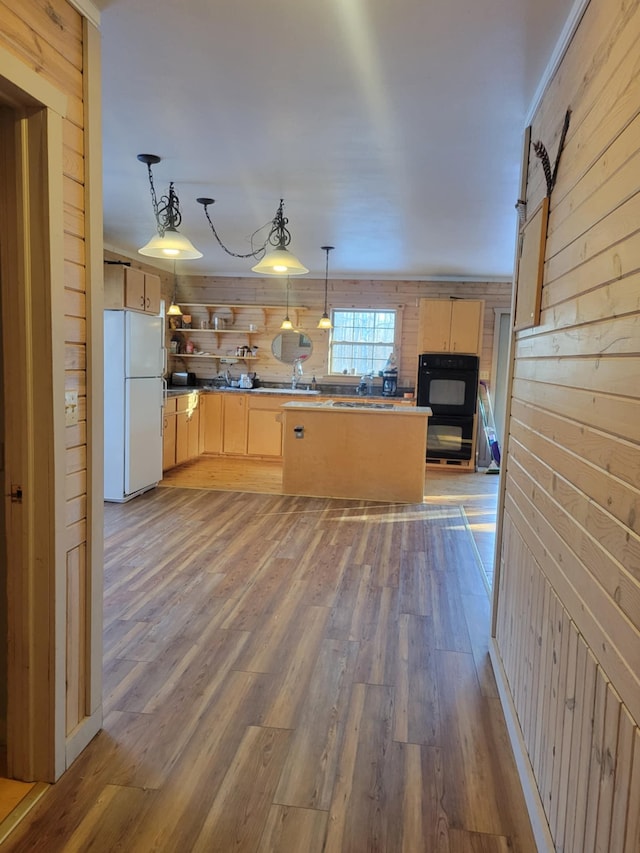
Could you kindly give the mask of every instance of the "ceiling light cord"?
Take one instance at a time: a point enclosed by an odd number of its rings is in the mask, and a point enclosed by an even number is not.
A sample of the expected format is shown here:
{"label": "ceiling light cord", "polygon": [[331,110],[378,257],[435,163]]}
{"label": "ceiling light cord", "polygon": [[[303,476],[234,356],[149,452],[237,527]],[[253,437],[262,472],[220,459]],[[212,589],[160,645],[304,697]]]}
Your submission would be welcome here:
{"label": "ceiling light cord", "polygon": [[[233,257],[240,258],[255,258],[259,260],[264,256],[268,242],[268,237],[260,247],[247,253],[237,253],[227,248],[219,236],[216,230],[208,211],[208,205],[215,203],[215,200],[210,198],[197,198],[196,201],[203,205],[206,218],[209,224],[214,237],[224,252]],[[271,224],[269,221],[252,233],[250,240],[252,246],[255,235]]]}

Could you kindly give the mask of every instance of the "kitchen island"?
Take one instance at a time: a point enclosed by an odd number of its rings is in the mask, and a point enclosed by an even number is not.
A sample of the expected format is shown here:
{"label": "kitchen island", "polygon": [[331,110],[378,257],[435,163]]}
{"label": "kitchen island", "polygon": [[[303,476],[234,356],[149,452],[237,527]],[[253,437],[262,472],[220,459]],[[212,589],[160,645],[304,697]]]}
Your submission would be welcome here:
{"label": "kitchen island", "polygon": [[410,407],[384,402],[305,401],[286,402],[283,406],[283,490],[285,494],[403,502],[422,502],[424,493],[425,459],[428,418],[432,411],[426,407]]}

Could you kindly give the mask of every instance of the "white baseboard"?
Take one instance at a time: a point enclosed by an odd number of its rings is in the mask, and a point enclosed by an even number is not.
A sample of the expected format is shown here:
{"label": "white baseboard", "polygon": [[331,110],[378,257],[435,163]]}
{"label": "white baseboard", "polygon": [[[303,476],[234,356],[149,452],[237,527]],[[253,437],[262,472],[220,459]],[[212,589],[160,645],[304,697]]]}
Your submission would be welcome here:
{"label": "white baseboard", "polygon": [[490,638],[489,652],[497,684],[498,691],[517,768],[538,853],[553,853],[555,848],[539,794],[510,691],[495,639]]}

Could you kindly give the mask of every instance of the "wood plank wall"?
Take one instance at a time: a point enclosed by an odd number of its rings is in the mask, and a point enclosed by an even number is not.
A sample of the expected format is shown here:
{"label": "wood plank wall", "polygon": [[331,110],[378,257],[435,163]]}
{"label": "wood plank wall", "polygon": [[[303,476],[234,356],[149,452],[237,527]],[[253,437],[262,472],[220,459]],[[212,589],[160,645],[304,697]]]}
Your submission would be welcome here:
{"label": "wood plank wall", "polygon": [[[571,123],[551,200],[540,325],[516,335],[511,412],[508,430],[503,528],[497,606],[497,644],[542,803],[557,851],[638,851],[640,847],[640,403],[640,79],[637,60],[640,47],[640,2],[592,0],[534,119],[531,141],[542,140],[554,160],[566,108],[572,108]],[[540,161],[531,153],[526,207],[533,212],[546,191]]]}
{"label": "wood plank wall", "polygon": [[68,734],[72,732],[85,715],[86,632],[87,510],[86,338],[85,283],[83,47],[82,16],[64,0],[50,0],[46,3],[27,1],[19,3],[0,1],[0,44],[68,97],[67,115],[63,122],[63,164],[65,291],[65,389],[78,391],[79,416],[78,425],[66,427],[66,529],[68,634],[67,639],[67,714],[65,727]]}
{"label": "wood plank wall", "polygon": [[[328,308],[393,308],[399,311],[400,334],[399,357],[399,384],[414,388],[417,363],[418,300],[422,298],[446,299],[451,296],[485,300],[485,309],[481,368],[490,379],[492,365],[495,310],[510,310],[512,282],[398,281],[346,280],[330,279],[328,290]],[[209,304],[275,305],[282,309],[267,312],[266,325],[261,311],[242,314],[246,322],[254,322],[261,331],[252,338],[258,347],[259,361],[249,363],[263,380],[277,382],[290,380],[291,368],[278,362],[271,354],[271,341],[278,331],[285,312],[286,293],[283,280],[252,277],[232,278],[180,275],[178,279],[178,301]],[[300,278],[291,279],[289,302],[291,306],[304,306],[306,310],[299,313],[299,326],[312,340],[313,354],[304,367],[303,384],[315,375],[318,382],[340,382],[326,375],[328,332],[316,329],[323,310],[324,296],[324,279]],[[204,360],[172,358],[173,369],[195,371],[200,378],[210,378],[216,375],[215,363]],[[161,275],[164,299],[169,301],[173,292],[173,275],[131,258],[132,266]],[[130,260],[110,250],[104,254],[106,260]],[[229,351],[245,341],[228,336]],[[193,321],[196,326],[207,315],[193,311]],[[342,382],[355,387],[360,377],[349,377]],[[192,336],[194,342],[207,340],[206,336],[198,336],[197,329]]]}

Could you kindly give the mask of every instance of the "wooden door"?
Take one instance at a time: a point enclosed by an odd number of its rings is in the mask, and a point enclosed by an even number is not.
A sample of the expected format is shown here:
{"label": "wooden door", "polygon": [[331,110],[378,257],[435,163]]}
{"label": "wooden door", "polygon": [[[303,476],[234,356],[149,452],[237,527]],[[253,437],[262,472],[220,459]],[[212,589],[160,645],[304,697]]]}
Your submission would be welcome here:
{"label": "wooden door", "polygon": [[148,313],[156,315],[160,312],[161,286],[160,276],[153,274],[145,273],[144,278],[144,310]]}
{"label": "wooden door", "polygon": [[449,352],[450,340],[451,308],[452,300],[421,299],[419,306],[418,345],[418,354],[426,352]]}
{"label": "wooden door", "polygon": [[129,267],[123,267],[124,273],[124,307],[137,310],[145,310],[145,276],[142,271]]}
{"label": "wooden door", "polygon": [[455,300],[451,304],[450,351],[468,354],[480,354],[481,346],[481,337],[484,302],[477,300]]}
{"label": "wooden door", "polygon": [[248,430],[247,451],[249,455],[276,457],[282,457],[282,425],[280,420],[281,414],[279,410],[273,409],[255,409],[248,412]]}
{"label": "wooden door", "polygon": [[200,409],[198,405],[192,410],[188,419],[188,433],[187,446],[188,458],[191,459],[196,458],[199,454],[199,438],[200,416]]}
{"label": "wooden door", "polygon": [[188,459],[188,433],[189,427],[188,423],[189,417],[188,405],[189,401],[189,395],[181,395],[176,398],[176,406],[177,412],[176,417],[176,442],[175,461],[176,465],[180,465]]}
{"label": "wooden door", "polygon": [[224,394],[223,415],[223,453],[236,454],[246,454],[247,447],[246,436],[247,432],[246,411],[246,394]]}
{"label": "wooden door", "polygon": [[165,414],[164,417],[163,450],[163,471],[170,469],[176,465],[176,430],[177,422],[175,413]]}
{"label": "wooden door", "polygon": [[220,394],[205,394],[202,399],[201,404],[200,430],[202,437],[202,452],[207,453],[213,453],[217,454],[222,452],[222,410],[223,396]]}

